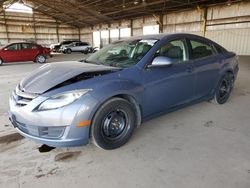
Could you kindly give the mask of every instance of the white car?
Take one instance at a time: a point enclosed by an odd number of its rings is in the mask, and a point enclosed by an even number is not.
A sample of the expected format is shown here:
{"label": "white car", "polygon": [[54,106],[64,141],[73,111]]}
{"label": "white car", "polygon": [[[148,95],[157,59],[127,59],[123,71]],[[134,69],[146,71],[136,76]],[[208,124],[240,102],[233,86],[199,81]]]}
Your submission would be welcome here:
{"label": "white car", "polygon": [[51,51],[55,52],[59,52],[60,48],[63,46],[69,45],[70,44],[74,42],[81,42],[78,40],[66,40],[55,44],[51,44],[50,47]]}
{"label": "white car", "polygon": [[85,42],[74,42],[70,44],[65,46],[62,46],[59,51],[64,52],[62,53],[67,53],[69,54],[73,52],[80,52],[85,53],[87,54],[88,52],[90,47],[91,47],[89,43]]}

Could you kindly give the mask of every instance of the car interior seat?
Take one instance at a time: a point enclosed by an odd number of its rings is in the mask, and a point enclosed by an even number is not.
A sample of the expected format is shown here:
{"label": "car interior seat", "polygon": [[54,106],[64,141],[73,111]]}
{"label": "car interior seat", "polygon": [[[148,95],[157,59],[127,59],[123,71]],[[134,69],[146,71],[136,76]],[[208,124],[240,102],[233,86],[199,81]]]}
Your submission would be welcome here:
{"label": "car interior seat", "polygon": [[194,58],[198,58],[212,55],[212,51],[207,49],[206,46],[199,46],[195,48],[194,47],[193,52]]}

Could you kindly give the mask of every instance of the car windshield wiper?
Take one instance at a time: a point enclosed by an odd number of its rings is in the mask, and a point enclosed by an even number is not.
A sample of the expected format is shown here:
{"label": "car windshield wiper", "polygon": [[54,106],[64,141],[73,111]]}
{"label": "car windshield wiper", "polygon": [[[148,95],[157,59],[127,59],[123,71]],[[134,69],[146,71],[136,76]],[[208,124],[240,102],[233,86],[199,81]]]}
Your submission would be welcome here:
{"label": "car windshield wiper", "polygon": [[101,65],[110,66],[101,62],[90,61],[86,59],[82,59],[84,60],[80,60],[80,62],[90,63],[91,64]]}
{"label": "car windshield wiper", "polygon": [[84,59],[79,61],[82,62],[93,64],[100,65],[101,65],[113,67],[121,68],[123,67],[117,66],[117,64],[113,62],[114,63],[107,64],[106,62],[106,64],[102,62],[97,62],[91,61]]}
{"label": "car windshield wiper", "polygon": [[85,59],[79,61],[82,62],[93,64],[98,64],[96,62],[87,60]]}

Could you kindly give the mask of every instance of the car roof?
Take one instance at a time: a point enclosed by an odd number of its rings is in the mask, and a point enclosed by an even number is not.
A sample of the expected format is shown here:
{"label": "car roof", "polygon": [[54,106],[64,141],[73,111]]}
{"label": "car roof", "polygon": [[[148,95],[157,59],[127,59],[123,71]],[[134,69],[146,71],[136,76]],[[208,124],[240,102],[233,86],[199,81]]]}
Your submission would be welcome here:
{"label": "car roof", "polygon": [[81,42],[78,40],[63,40],[65,41],[60,41],[63,42]]}
{"label": "car roof", "polygon": [[37,43],[22,41],[24,42],[17,42],[7,43],[10,44],[15,44],[26,43],[31,44],[35,44]]}
{"label": "car roof", "polygon": [[81,43],[87,43],[89,42],[85,42],[77,41],[78,42],[73,42],[69,44]]}
{"label": "car roof", "polygon": [[199,39],[210,40],[206,38],[201,36],[188,33],[161,33],[161,34],[145,35],[141,36],[137,36],[124,39],[119,40],[119,41],[123,41],[138,40],[142,40],[153,39],[160,40],[164,38],[173,37],[189,37],[187,36]]}
{"label": "car roof", "polygon": [[27,44],[40,45],[35,43],[29,42],[24,42],[26,41],[22,42],[14,42],[6,44],[5,46],[7,46],[15,44]]}

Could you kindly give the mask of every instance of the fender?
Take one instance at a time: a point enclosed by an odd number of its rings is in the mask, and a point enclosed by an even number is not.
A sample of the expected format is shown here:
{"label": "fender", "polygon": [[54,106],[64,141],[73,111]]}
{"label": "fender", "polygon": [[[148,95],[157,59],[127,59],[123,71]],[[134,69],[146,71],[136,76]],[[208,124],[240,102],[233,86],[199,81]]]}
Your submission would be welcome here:
{"label": "fender", "polygon": [[[90,120],[91,119],[92,119],[95,113],[100,106],[108,100],[113,97],[120,97],[125,99],[132,103],[135,108],[135,109],[137,116],[137,127],[139,127],[141,123],[142,119],[142,115],[143,111],[141,107],[142,107],[142,94],[144,89],[142,85],[123,79],[117,79],[119,80],[115,80],[103,83],[101,87],[98,88],[98,92],[96,92],[93,96],[95,99],[99,101],[99,102],[94,108],[91,114]],[[112,95],[109,94],[112,93]]]}

